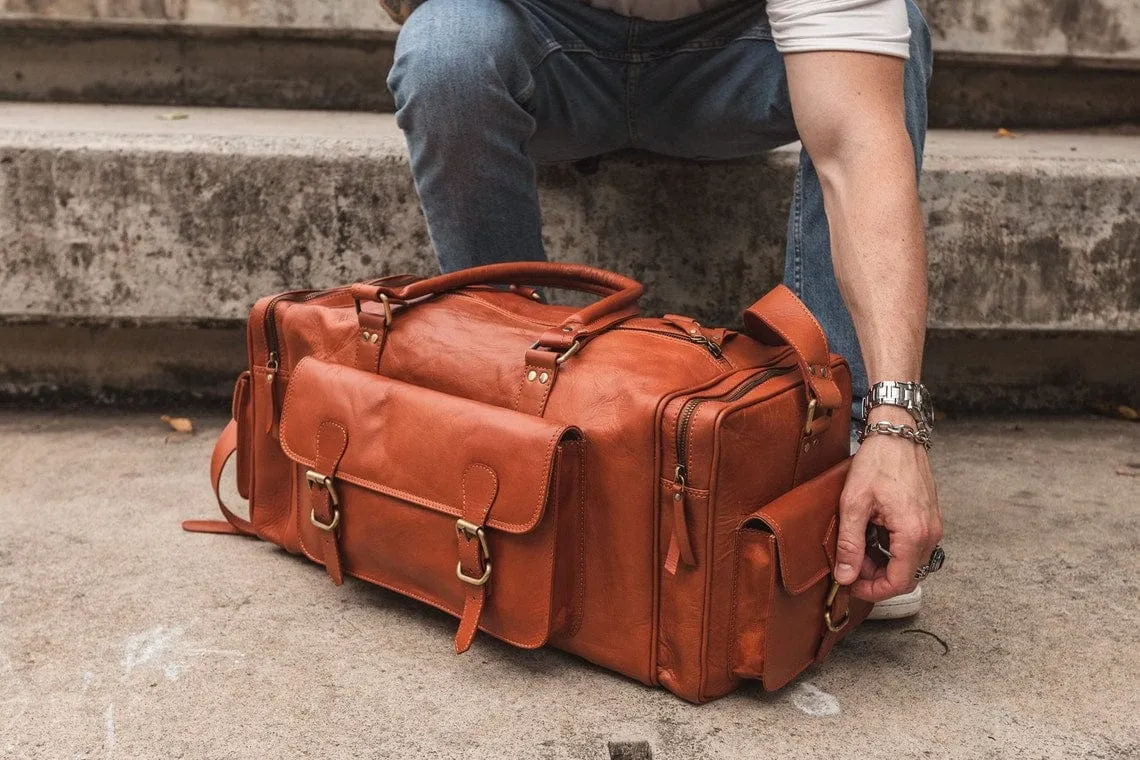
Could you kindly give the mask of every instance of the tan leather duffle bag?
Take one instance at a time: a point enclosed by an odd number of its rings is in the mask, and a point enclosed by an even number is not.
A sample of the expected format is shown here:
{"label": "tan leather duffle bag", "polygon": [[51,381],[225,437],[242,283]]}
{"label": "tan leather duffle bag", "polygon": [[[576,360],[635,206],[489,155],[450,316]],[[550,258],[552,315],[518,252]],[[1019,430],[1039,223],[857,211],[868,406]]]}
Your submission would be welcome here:
{"label": "tan leather duffle bag", "polygon": [[[232,421],[215,448],[212,466],[216,492],[224,463],[235,452],[238,490],[250,503],[248,521],[221,505],[227,521],[190,521],[187,530],[253,534],[324,565],[335,584],[347,574],[423,601],[460,618],[454,648],[462,653],[479,630],[522,648],[551,645],[695,702],[721,697],[749,678],[775,690],[817,660],[867,615],[869,607],[832,582],[839,498],[849,461],[849,367],[829,351],[821,327],[789,290],[779,285],[744,313],[744,332],[708,327],[684,316],[638,317],[639,282],[605,271],[567,264],[519,263],[487,266],[427,279],[399,276],[329,290],[292,292],[258,300],[248,320],[249,369],[236,382]],[[597,297],[585,308],[544,304],[533,287],[571,289]]]}

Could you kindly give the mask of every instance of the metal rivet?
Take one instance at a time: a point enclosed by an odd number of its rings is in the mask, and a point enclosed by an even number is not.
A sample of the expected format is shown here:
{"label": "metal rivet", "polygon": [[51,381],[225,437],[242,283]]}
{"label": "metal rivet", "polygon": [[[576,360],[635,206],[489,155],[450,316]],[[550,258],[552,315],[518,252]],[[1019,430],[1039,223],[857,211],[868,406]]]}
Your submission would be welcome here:
{"label": "metal rivet", "polygon": [[815,369],[815,367],[809,365],[808,370],[809,374],[813,376],[816,374]]}
{"label": "metal rivet", "polygon": [[363,331],[362,334],[362,338],[365,342],[369,340],[370,333],[367,331]]}
{"label": "metal rivet", "polygon": [[694,335],[698,334],[698,330],[696,329],[691,329],[690,332],[690,334]]}
{"label": "metal rivet", "polygon": [[538,373],[534,370],[530,370],[527,374],[527,380],[531,382],[535,381]]}
{"label": "metal rivet", "polygon": [[804,452],[808,452],[810,447],[810,443],[806,441],[803,445],[803,450]]}
{"label": "metal rivet", "polygon": [[546,372],[544,372],[539,375],[539,382],[543,384],[547,383],[550,378],[549,374]]}
{"label": "metal rivet", "polygon": [[379,335],[376,333],[372,333],[369,338],[370,342],[374,344],[378,343]]}
{"label": "metal rivet", "polygon": [[573,332],[573,328],[569,326],[566,326],[562,328],[562,332],[567,333]]}

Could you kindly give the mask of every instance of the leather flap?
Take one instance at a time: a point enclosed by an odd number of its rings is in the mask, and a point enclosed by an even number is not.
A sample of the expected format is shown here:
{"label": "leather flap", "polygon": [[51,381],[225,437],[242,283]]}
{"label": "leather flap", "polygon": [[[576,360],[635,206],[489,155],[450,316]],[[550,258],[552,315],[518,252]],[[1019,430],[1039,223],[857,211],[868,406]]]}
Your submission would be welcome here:
{"label": "leather flap", "polygon": [[510,533],[528,533],[539,523],[548,499],[556,449],[564,437],[578,437],[578,430],[542,418],[416,386],[347,367],[306,357],[298,364],[291,376],[281,416],[280,441],[287,456],[298,464],[313,468],[316,458],[318,427],[325,421],[335,421],[347,429],[347,447],[336,473],[336,479],[432,510],[460,518],[463,507],[465,474],[473,464],[491,469],[498,481],[498,492],[486,523],[489,527]]}
{"label": "leather flap", "polygon": [[795,595],[807,590],[830,573],[835,559],[840,498],[845,482],[851,459],[847,458],[818,476],[798,486],[747,517],[744,527],[770,531],[776,538],[781,582],[788,593]]}

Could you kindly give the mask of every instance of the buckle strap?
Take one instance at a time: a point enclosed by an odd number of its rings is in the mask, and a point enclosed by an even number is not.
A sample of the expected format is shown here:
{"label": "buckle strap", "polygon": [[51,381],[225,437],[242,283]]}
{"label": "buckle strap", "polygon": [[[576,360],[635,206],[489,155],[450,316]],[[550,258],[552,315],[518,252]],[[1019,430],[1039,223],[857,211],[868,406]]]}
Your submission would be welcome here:
{"label": "buckle strap", "polygon": [[497,495],[498,481],[495,471],[485,464],[473,463],[466,468],[463,477],[463,516],[456,524],[458,562],[456,570],[457,577],[465,586],[465,600],[454,644],[457,653],[463,653],[470,647],[478,627],[485,604],[492,569],[490,549],[485,530],[485,522]]}
{"label": "buckle strap", "polygon": [[336,490],[334,480],[337,467],[347,447],[347,430],[342,424],[327,419],[318,426],[315,467],[305,475],[311,499],[310,522],[321,530],[322,555],[327,573],[335,585],[343,584],[343,571],[339,548],[338,534],[341,521],[340,500]]}

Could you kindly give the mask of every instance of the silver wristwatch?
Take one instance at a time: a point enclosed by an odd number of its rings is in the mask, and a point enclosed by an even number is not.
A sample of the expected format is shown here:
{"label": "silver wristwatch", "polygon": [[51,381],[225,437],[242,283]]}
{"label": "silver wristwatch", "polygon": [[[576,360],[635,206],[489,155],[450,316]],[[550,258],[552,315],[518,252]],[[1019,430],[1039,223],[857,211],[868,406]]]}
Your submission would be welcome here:
{"label": "silver wristwatch", "polygon": [[921,429],[928,431],[933,430],[934,414],[932,400],[926,387],[920,383],[910,382],[884,381],[872,386],[863,400],[861,413],[865,423],[871,410],[879,406],[890,405],[904,408],[915,420]]}

